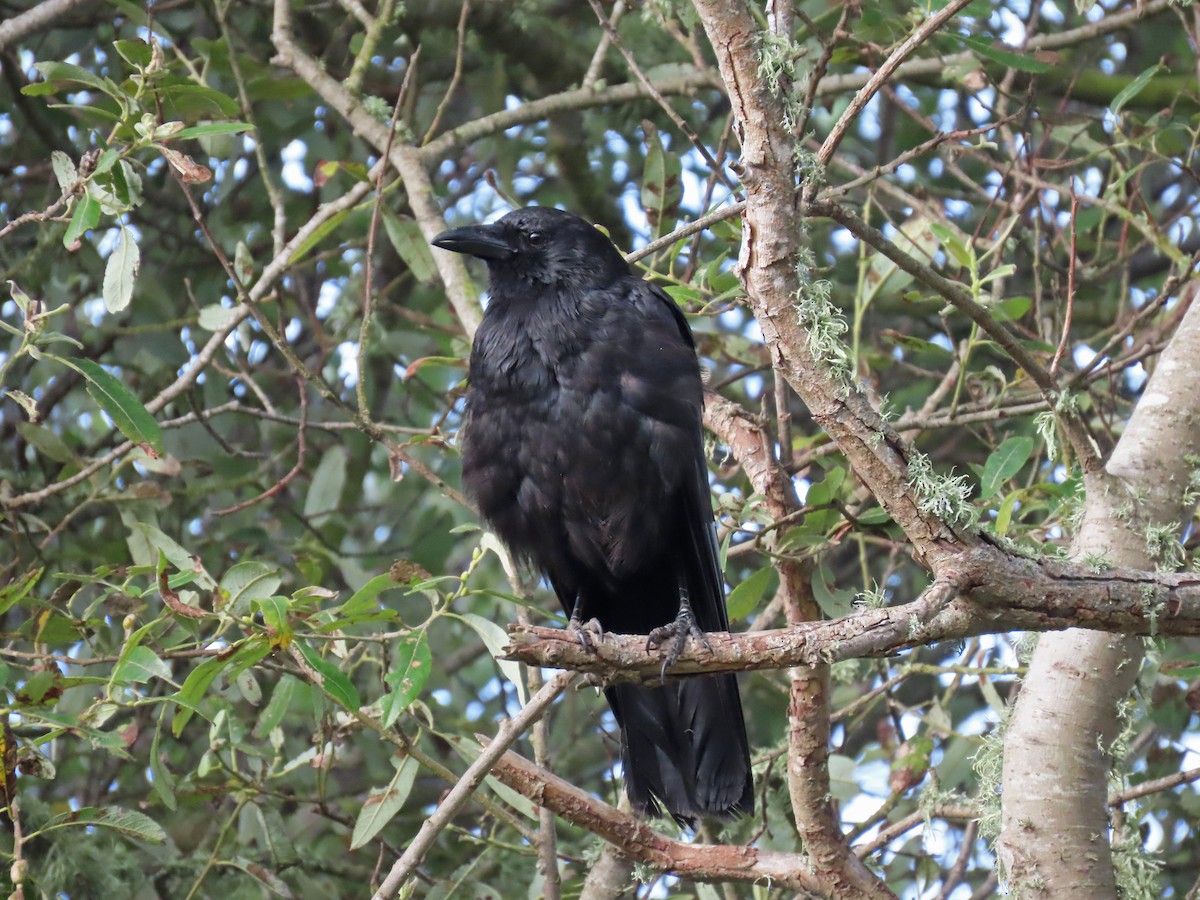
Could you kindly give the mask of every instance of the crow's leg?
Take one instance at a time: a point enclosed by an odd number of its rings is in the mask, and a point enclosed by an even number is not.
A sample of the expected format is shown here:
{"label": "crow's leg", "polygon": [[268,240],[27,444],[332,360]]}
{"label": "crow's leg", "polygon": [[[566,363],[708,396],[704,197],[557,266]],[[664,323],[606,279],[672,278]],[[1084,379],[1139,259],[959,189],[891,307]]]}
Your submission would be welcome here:
{"label": "crow's leg", "polygon": [[596,652],[596,644],[592,641],[601,641],[605,635],[599,620],[595,618],[583,622],[584,604],[582,593],[577,593],[568,624],[567,630],[577,637],[585,650],[592,653]]}
{"label": "crow's leg", "polygon": [[671,644],[664,659],[660,676],[665,678],[665,671],[675,663],[685,647],[690,636],[711,652],[711,645],[705,633],[698,625],[691,607],[689,595],[686,585],[680,578],[680,606],[674,622],[653,629],[648,636],[646,646],[648,651],[671,639]]}

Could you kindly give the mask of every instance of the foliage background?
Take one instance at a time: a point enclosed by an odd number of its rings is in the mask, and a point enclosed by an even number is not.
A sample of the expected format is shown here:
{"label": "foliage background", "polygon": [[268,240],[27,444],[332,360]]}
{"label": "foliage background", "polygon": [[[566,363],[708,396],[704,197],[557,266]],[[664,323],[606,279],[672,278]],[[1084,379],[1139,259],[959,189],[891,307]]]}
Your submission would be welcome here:
{"label": "foliage background", "polygon": [[[0,249],[7,347],[0,355],[0,590],[7,854],[26,896],[357,896],[379,883],[501,716],[515,711],[536,672],[496,659],[508,622],[554,620],[543,588],[506,577],[497,548],[459,497],[455,430],[482,272],[435,258],[425,241],[438,226],[488,219],[515,203],[563,205],[604,226],[622,248],[634,248],[737,199],[738,152],[729,103],[696,11],[668,1],[601,6],[618,23],[621,47],[608,44],[591,5],[550,1],[296,6],[290,26],[268,3],[6,3],[0,30]],[[759,10],[761,77],[785,96],[799,173],[906,251],[964,286],[1064,383],[1093,432],[1115,438],[1194,291],[1198,22],[1192,8],[1141,4],[972,3],[926,42],[855,120],[826,166],[815,155],[870,72],[927,17],[925,6],[898,2],[846,7],[797,2],[783,30]],[[805,323],[829,366],[854,380],[939,473],[961,477],[972,512],[946,507],[1035,555],[1063,555],[1083,506],[1080,471],[1047,402],[1007,353],[935,293],[825,216],[807,220],[810,295],[823,302]],[[639,261],[689,312],[711,386],[765,431],[799,503],[781,519],[723,438],[713,439],[713,476],[735,630],[782,625],[778,562],[811,565],[813,600],[825,618],[915,597],[930,583],[906,540],[774,368],[734,270],[743,234],[735,216],[674,240]],[[1000,633],[832,666],[830,791],[850,843],[900,896],[985,897],[995,893],[1000,727],[1028,657],[1030,636]],[[1133,793],[1111,811],[1124,896],[1195,896],[1200,656],[1189,642],[1156,640],[1122,718],[1110,789]],[[420,896],[535,896],[560,890],[543,867],[549,818],[492,780],[437,837],[409,888]],[[712,826],[709,839],[798,853],[786,783],[789,678],[764,670],[742,680],[763,810],[756,819]],[[613,724],[592,690],[570,691],[526,755],[615,804]],[[604,842],[561,819],[555,827],[563,896],[578,896]],[[710,886],[639,869],[641,895],[782,896],[792,890],[764,883]],[[1174,526],[1146,536],[1163,567],[1191,566],[1193,546]],[[626,887],[628,865],[585,887],[607,897]],[[409,168],[375,166],[387,151]]]}

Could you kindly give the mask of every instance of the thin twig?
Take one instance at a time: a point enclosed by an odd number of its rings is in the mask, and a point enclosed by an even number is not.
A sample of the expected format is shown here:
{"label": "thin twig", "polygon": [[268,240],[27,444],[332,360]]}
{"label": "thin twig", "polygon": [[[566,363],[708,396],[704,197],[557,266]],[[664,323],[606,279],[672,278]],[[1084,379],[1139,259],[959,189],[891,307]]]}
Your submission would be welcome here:
{"label": "thin twig", "polygon": [[[357,370],[356,397],[359,415],[364,418],[370,418],[370,413],[366,391],[366,367],[371,326],[374,316],[376,294],[373,283],[374,246],[383,207],[383,182],[387,165],[378,165],[375,178],[375,199],[368,231],[366,255],[364,263],[363,294],[357,353]],[[409,58],[405,73],[390,120],[388,138],[381,160],[381,164],[388,160],[396,132],[400,111],[406,98],[421,50],[419,45]]]}
{"label": "thin twig", "polygon": [[[611,34],[609,28],[603,28],[601,36],[584,77],[581,83],[583,88],[590,88],[594,86],[599,77],[607,51],[611,43]],[[617,0],[608,21],[614,31],[625,10],[625,0]]]}
{"label": "thin twig", "polygon": [[677,242],[681,239],[705,230],[720,222],[743,213],[747,203],[743,200],[717,210],[691,222],[681,226],[668,234],[651,242],[641,249],[628,253],[624,257],[627,262],[635,262]]}
{"label": "thin twig", "polygon": [[394,0],[381,0],[376,16],[372,16],[355,0],[341,0],[344,6],[358,16],[364,27],[361,44],[353,62],[350,73],[345,80],[346,89],[357,95],[361,90],[368,68],[371,64],[384,31],[391,23]]}
{"label": "thin twig", "polygon": [[1173,788],[1183,784],[1200,781],[1200,766],[1159,778],[1146,781],[1127,789],[1110,794],[1108,798],[1108,806],[1117,806],[1130,801],[1136,799]]}
{"label": "thin twig", "polygon": [[880,88],[889,81],[902,62],[918,47],[928,39],[950,19],[969,4],[972,0],[953,0],[922,23],[913,33],[894,50],[888,58],[855,95],[823,143],[818,154],[818,160],[821,165],[827,164],[851,125]]}
{"label": "thin twig", "polygon": [[213,514],[220,517],[236,513],[259,503],[281,492],[303,469],[307,451],[307,416],[308,412],[307,391],[302,380],[297,379],[300,407],[300,419],[297,435],[297,457],[294,467],[278,481],[255,497],[226,508],[215,510]]}
{"label": "thin twig", "polygon": [[[437,107],[433,118],[420,143],[422,145],[426,144],[431,140],[439,125],[445,110],[448,106],[461,80],[463,68],[466,28],[470,5],[469,0],[463,0],[457,28],[457,40],[454,70],[450,82]],[[414,59],[410,66],[410,70],[415,63],[415,53]],[[405,85],[409,81],[406,72]]]}
{"label": "thin twig", "polygon": [[738,195],[739,190],[736,184],[728,178],[720,164],[712,156],[708,148],[691,127],[675,110],[668,102],[624,45],[617,30],[605,14],[598,0],[588,0],[600,23],[609,35],[613,45],[622,55],[630,69],[649,94],[668,116],[678,129],[685,135],[713,172],[717,174],[733,194]]}
{"label": "thin twig", "polygon": [[1071,188],[1070,232],[1070,257],[1068,265],[1068,282],[1065,312],[1061,337],[1049,369],[1050,376],[1055,376],[1060,362],[1069,343],[1076,289],[1077,251],[1077,229],[1078,197],[1073,182]]}
{"label": "thin twig", "polygon": [[491,740],[446,796],[435,812],[427,819],[373,896],[373,900],[387,900],[397,893],[406,879],[414,872],[437,837],[450,822],[461,806],[470,798],[496,762],[565,689],[581,677],[575,672],[559,672],[539,690],[512,720],[501,722],[496,737]]}

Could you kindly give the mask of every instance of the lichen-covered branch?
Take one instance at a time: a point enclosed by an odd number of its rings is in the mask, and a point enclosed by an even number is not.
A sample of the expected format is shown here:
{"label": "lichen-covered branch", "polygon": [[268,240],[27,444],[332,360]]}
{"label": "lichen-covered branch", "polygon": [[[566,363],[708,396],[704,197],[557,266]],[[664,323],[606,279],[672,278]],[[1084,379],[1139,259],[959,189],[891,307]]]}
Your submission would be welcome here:
{"label": "lichen-covered branch", "polygon": [[[1094,571],[1086,566],[1026,559],[987,545],[942,564],[943,574],[919,599],[885,609],[863,609],[836,620],[800,623],[789,628],[742,634],[711,634],[711,651],[690,645],[667,674],[678,675],[706,672],[776,669],[858,658],[886,657],[908,648],[983,634],[1013,631],[1056,631],[1077,627],[1123,635],[1200,635],[1200,573],[1169,574],[1119,568]],[[528,627],[511,631],[508,658],[531,664],[579,670],[612,681],[628,680],[652,683],[659,675],[662,661],[657,651],[646,652],[644,637],[606,635],[590,653],[570,633],[554,628]]]}
{"label": "lichen-covered branch", "polygon": [[[841,897],[889,897],[894,895],[854,855],[832,804],[828,756],[831,724],[828,663],[823,661],[808,665],[790,667],[789,678],[787,778],[795,825],[813,872]],[[739,405],[710,392],[705,398],[704,422],[732,452],[773,518],[778,520],[799,508],[794,487],[786,471],[772,453],[773,437]],[[779,595],[790,626],[799,627],[822,618],[811,588],[811,563],[778,555],[774,561],[780,580]]]}
{"label": "lichen-covered branch", "polygon": [[716,0],[696,0],[695,5],[713,47],[734,112],[746,200],[738,270],[772,361],[808,407],[816,423],[835,440],[857,473],[908,536],[919,559],[928,566],[975,543],[975,537],[961,532],[923,503],[908,481],[909,450],[849,379],[836,335],[839,319],[805,264],[804,219],[796,189],[795,138],[788,130],[786,105],[760,74],[759,27],[744,5]]}

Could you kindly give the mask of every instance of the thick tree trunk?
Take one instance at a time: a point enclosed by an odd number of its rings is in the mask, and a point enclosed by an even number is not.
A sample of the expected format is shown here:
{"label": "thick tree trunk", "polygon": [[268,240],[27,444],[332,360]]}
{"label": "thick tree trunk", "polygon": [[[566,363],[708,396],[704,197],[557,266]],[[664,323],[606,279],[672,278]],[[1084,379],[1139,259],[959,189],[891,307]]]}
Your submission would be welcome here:
{"label": "thick tree trunk", "polygon": [[[997,849],[1013,890],[1032,896],[1094,900],[1116,896],[1106,801],[1111,744],[1121,728],[1116,708],[1136,680],[1142,659],[1142,640],[1078,630],[1041,637],[1011,719],[1005,744],[1002,829]],[[1172,565],[1172,543],[1195,503],[1191,486],[1200,436],[1200,304],[1192,304],[1161,359],[1102,475],[1088,479],[1085,514],[1072,550],[1074,558],[1145,569]]]}

